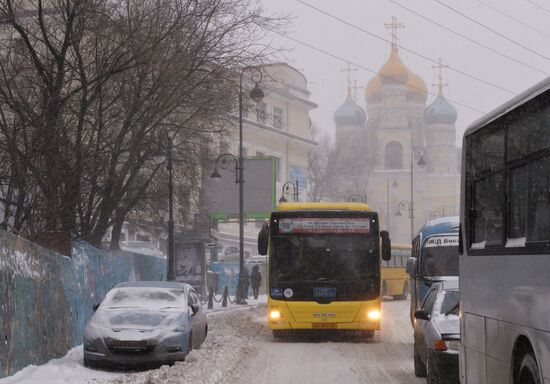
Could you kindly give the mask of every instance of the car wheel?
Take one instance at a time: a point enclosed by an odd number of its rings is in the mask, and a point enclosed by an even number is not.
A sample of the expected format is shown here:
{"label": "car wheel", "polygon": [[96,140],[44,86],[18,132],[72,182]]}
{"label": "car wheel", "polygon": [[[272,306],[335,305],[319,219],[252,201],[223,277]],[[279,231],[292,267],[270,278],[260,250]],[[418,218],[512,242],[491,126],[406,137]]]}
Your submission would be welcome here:
{"label": "car wheel", "polygon": [[539,373],[538,365],[536,359],[532,353],[526,353],[521,362],[519,372],[519,384],[541,384],[541,379]]}
{"label": "car wheel", "polygon": [[187,353],[190,353],[193,349],[193,340],[192,333],[189,334],[188,343],[188,349]]}
{"label": "car wheel", "polygon": [[428,352],[426,359],[426,364],[427,384],[438,384],[442,383],[442,380],[438,370],[434,367],[432,362],[430,360],[430,353]]}
{"label": "car wheel", "polygon": [[414,372],[416,377],[426,377],[427,372],[426,371],[426,366],[422,361],[417,351],[416,346],[414,348]]}

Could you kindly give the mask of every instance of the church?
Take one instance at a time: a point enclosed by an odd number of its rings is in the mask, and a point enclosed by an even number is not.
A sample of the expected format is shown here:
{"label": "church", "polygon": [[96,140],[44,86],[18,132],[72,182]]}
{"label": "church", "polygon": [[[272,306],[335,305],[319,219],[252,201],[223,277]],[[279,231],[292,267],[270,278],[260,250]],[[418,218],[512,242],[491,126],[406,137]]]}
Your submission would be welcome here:
{"label": "church", "polygon": [[348,84],[348,97],[335,113],[336,134],[335,151],[339,153],[338,160],[342,175],[335,193],[340,199],[357,200],[366,200],[372,209],[380,214],[381,228],[389,230],[393,242],[409,243],[424,223],[431,219],[444,216],[458,215],[460,188],[460,150],[456,145],[456,128],[457,110],[444,96],[444,85],[441,72],[444,67],[441,63],[436,67],[439,71],[437,93],[432,101],[428,104],[429,93],[425,82],[402,62],[396,42],[396,28],[401,25],[392,17],[392,40],[390,56],[375,76],[370,79],[364,90],[366,109],[362,108],[352,96],[351,84]]}

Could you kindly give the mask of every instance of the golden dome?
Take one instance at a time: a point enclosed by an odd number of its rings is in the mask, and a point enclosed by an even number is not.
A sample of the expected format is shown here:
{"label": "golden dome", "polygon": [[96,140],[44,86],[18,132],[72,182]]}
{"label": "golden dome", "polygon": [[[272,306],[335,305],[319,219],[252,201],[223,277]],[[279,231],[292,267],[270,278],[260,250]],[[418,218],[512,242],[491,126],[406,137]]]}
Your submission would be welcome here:
{"label": "golden dome", "polygon": [[383,84],[393,84],[398,83],[405,84],[408,79],[410,71],[408,69],[403,63],[399,57],[397,48],[392,46],[392,51],[390,57],[386,63],[382,67],[379,72],[380,80]]}
{"label": "golden dome", "polygon": [[415,101],[421,103],[425,103],[427,100],[427,86],[423,79],[411,71],[409,72],[408,80],[406,84],[407,88],[407,99]]}
{"label": "golden dome", "polygon": [[382,85],[380,81],[380,79],[378,75],[376,75],[370,80],[365,88],[365,98],[367,103],[374,103],[380,101],[381,97],[381,89]]}

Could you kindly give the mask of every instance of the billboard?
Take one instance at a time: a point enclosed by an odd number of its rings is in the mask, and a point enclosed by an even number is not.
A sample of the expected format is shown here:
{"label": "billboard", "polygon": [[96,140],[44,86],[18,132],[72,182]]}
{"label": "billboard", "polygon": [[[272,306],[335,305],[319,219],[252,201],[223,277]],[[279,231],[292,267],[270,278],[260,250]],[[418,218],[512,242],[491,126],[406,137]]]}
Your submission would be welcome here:
{"label": "billboard", "polygon": [[293,182],[296,186],[296,182],[298,183],[299,191],[299,201],[307,201],[307,191],[308,173],[306,168],[300,166],[294,165],[289,165],[289,181]]}
{"label": "billboard", "polygon": [[[270,213],[275,206],[275,159],[271,157],[264,157],[260,158],[244,158],[244,211],[247,218],[252,219],[261,219],[268,218]],[[212,164],[205,175],[205,207],[213,219],[226,219],[239,217],[239,186],[236,182],[235,164],[233,160],[229,160],[227,169],[222,169],[219,165],[217,170],[222,177],[214,179],[210,177],[214,169],[214,164]]]}

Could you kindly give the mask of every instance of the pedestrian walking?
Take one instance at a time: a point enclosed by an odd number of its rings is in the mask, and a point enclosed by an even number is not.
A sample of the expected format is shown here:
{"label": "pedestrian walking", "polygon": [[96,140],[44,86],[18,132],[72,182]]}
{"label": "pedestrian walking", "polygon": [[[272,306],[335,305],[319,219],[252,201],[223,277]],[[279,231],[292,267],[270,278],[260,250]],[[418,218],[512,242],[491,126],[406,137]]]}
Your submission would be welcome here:
{"label": "pedestrian walking", "polygon": [[250,278],[251,283],[254,297],[254,299],[258,299],[259,290],[261,283],[261,274],[259,270],[259,266],[258,265],[254,265],[252,269],[252,272]]}
{"label": "pedestrian walking", "polygon": [[243,283],[244,295],[243,295],[245,299],[248,299],[248,292],[250,285],[250,275],[247,267],[245,266],[244,265],[242,274],[243,276]]}

